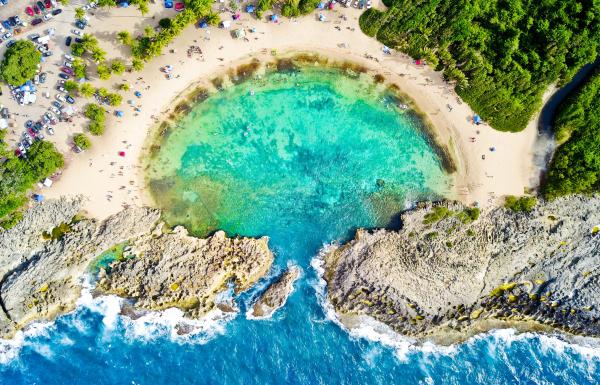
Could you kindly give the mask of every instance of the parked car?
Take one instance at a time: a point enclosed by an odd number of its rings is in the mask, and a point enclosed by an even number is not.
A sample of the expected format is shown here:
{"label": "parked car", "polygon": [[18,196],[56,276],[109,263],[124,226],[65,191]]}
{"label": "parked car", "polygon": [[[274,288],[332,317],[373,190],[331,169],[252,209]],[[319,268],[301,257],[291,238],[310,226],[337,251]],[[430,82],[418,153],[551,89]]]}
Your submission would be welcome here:
{"label": "parked car", "polygon": [[57,110],[59,109],[53,106],[52,105],[49,109],[58,115],[59,113],[60,115],[60,110]]}
{"label": "parked car", "polygon": [[32,7],[28,6],[25,10],[26,14],[30,16],[34,16],[34,12]]}
{"label": "parked car", "polygon": [[8,29],[6,30],[10,30],[12,27],[8,20],[3,20],[1,24],[2,24],[3,28]]}
{"label": "parked car", "polygon": [[31,24],[34,26],[38,24],[42,23],[42,19],[38,18],[37,18],[33,20],[32,20]]}
{"label": "parked car", "polygon": [[56,89],[61,92],[65,93],[67,91],[61,86],[57,86]]}
{"label": "parked car", "polygon": [[41,12],[41,11],[37,5],[34,5],[33,8],[35,14],[39,15]]}
{"label": "parked car", "polygon": [[15,44],[16,42],[16,40],[10,40],[6,45],[7,48],[9,48]]}
{"label": "parked car", "polygon": [[50,0],[45,0],[45,8],[48,9],[52,8],[52,4]]}
{"label": "parked car", "polygon": [[33,34],[32,34],[28,36],[30,40],[34,41],[38,39],[40,36],[39,34],[35,33]]}
{"label": "parked car", "polygon": [[75,39],[76,44],[77,43],[82,43],[83,41],[81,38],[77,37]]}
{"label": "parked car", "polygon": [[68,80],[69,79],[69,75],[68,75],[64,73],[59,73],[58,76],[62,79]]}
{"label": "parked car", "polygon": [[75,24],[77,28],[84,30],[87,24],[87,23],[81,20],[77,20]]}
{"label": "parked car", "polygon": [[66,96],[66,101],[71,104],[75,103],[75,100],[69,95]]}
{"label": "parked car", "polygon": [[53,127],[47,126],[46,129],[49,135],[54,135],[55,133],[53,129],[51,128]]}
{"label": "parked car", "polygon": [[68,54],[64,54],[64,56],[65,60],[72,61],[75,59],[70,55]]}
{"label": "parked car", "polygon": [[36,3],[37,7],[41,10],[44,10],[45,8],[45,7],[42,1],[38,0]]}
{"label": "parked car", "polygon": [[64,73],[68,74],[69,75],[73,75],[73,70],[71,68],[65,67],[61,67],[61,71]]}
{"label": "parked car", "polygon": [[48,57],[53,55],[53,52],[51,51],[45,51],[43,54],[44,57]]}
{"label": "parked car", "polygon": [[72,33],[75,34],[77,36],[82,36],[82,32],[80,30],[74,29],[73,28]]}
{"label": "parked car", "polygon": [[62,104],[61,103],[57,101],[53,101],[52,104],[53,105],[57,108],[59,109],[62,108]]}
{"label": "parked car", "polygon": [[48,21],[49,20],[53,17],[52,14],[48,13],[44,15],[43,18],[44,21]]}
{"label": "parked car", "polygon": [[25,124],[26,129],[27,128],[29,128],[33,127],[34,123],[32,120],[27,120]]}
{"label": "parked car", "polygon": [[9,32],[5,33],[2,37],[4,39],[8,39],[12,37],[13,36],[11,32]]}
{"label": "parked car", "polygon": [[41,84],[45,83],[47,75],[44,71],[42,74],[41,72],[39,79]]}
{"label": "parked car", "polygon": [[61,102],[65,102],[65,100],[64,96],[60,94],[56,94],[55,98],[59,101]]}
{"label": "parked car", "polygon": [[64,66],[68,68],[72,68],[72,63],[69,61],[65,61],[63,64]]}
{"label": "parked car", "polygon": [[62,9],[56,9],[52,11],[52,15],[55,16],[61,13],[62,13]]}
{"label": "parked car", "polygon": [[68,48],[70,46],[72,41],[72,37],[70,36],[69,35],[66,39],[65,43]]}

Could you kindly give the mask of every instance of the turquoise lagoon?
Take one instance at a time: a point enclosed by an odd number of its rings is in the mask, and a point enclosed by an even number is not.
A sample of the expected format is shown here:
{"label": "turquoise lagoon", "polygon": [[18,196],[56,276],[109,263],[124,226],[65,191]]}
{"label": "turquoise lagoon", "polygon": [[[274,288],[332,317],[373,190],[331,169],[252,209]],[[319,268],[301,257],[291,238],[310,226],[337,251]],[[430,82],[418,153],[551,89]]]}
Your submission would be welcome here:
{"label": "turquoise lagoon", "polygon": [[[160,149],[149,162],[148,177],[153,196],[171,224],[182,224],[200,236],[222,229],[231,235],[268,236],[276,257],[273,274],[251,290],[237,297],[241,312],[227,320],[209,319],[198,322],[199,333],[179,337],[172,326],[182,319],[175,309],[134,321],[119,315],[118,300],[112,296],[93,300],[86,294],[76,312],[59,318],[55,323],[34,329],[23,340],[0,347],[0,384],[15,384],[437,384],[598,384],[599,349],[566,343],[556,336],[516,335],[511,331],[500,331],[480,336],[455,347],[420,346],[368,324],[351,334],[337,324],[325,300],[325,288],[318,272],[318,253],[327,243],[347,241],[358,227],[397,227],[397,213],[419,200],[444,196],[450,191],[450,180],[423,132],[421,122],[412,112],[399,110],[394,98],[367,76],[352,77],[330,68],[305,68],[300,71],[271,73],[213,94],[167,131]],[[289,264],[301,266],[303,273],[285,307],[268,320],[252,320],[245,313],[265,285]]]}

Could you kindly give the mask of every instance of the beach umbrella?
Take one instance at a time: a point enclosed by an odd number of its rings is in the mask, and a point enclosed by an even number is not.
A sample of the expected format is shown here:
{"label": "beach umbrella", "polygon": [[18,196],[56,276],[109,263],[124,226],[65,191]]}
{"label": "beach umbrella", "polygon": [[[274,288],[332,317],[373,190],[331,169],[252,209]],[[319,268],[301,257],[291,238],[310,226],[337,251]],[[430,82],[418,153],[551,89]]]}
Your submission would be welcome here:
{"label": "beach umbrella", "polygon": [[473,117],[473,120],[475,124],[479,124],[481,123],[481,119],[479,115],[475,114]]}
{"label": "beach umbrella", "polygon": [[39,194],[33,194],[32,198],[37,202],[40,202],[44,200],[44,196]]}
{"label": "beach umbrella", "polygon": [[115,115],[119,117],[123,117],[124,113],[122,112],[124,111],[119,110],[115,111]]}
{"label": "beach umbrella", "polygon": [[122,157],[125,157],[126,153],[123,151],[119,151],[118,155]]}
{"label": "beach umbrella", "polygon": [[271,15],[270,20],[273,22],[277,22],[278,18],[276,14],[272,14],[274,15]]}
{"label": "beach umbrella", "polygon": [[208,27],[208,23],[206,21],[202,21],[199,23],[199,27],[202,28],[206,28]]}
{"label": "beach umbrella", "polygon": [[250,5],[252,4],[248,5],[247,4],[246,11],[248,13],[252,13],[256,10],[255,9],[254,5]]}
{"label": "beach umbrella", "polygon": [[137,91],[133,94],[137,97],[140,98],[142,96],[141,92]]}

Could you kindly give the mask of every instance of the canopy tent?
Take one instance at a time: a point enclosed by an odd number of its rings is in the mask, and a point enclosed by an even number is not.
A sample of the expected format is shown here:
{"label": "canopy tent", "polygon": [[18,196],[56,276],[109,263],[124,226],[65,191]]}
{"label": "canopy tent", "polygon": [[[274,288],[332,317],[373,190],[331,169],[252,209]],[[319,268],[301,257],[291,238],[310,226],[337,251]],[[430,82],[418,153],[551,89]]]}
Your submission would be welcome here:
{"label": "canopy tent", "polygon": [[277,22],[278,20],[278,16],[276,14],[272,14],[270,17],[270,20],[273,22]]}
{"label": "canopy tent", "polygon": [[473,121],[475,124],[479,124],[483,122],[482,121],[479,115],[475,114],[473,117]]}
{"label": "canopy tent", "polygon": [[208,27],[208,23],[207,22],[203,20],[203,22],[202,20],[199,24],[199,28],[206,28]]}
{"label": "canopy tent", "polygon": [[33,194],[32,197],[32,199],[36,201],[36,202],[40,202],[44,200],[44,196],[39,194]]}
{"label": "canopy tent", "polygon": [[246,12],[248,13],[252,13],[256,10],[255,9],[254,5],[250,4],[246,6]]}
{"label": "canopy tent", "polygon": [[221,22],[221,27],[226,29],[230,27],[231,25],[231,21],[227,20],[225,20]]}

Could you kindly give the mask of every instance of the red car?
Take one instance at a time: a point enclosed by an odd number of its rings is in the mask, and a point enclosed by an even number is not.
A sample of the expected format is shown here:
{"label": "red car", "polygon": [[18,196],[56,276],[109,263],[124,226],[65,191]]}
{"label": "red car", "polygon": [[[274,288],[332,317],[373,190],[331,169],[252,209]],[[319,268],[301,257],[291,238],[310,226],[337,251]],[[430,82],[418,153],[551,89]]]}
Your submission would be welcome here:
{"label": "red car", "polygon": [[175,11],[179,12],[183,11],[185,7],[184,4],[185,3],[180,2],[179,3],[175,3],[175,8],[174,6]]}
{"label": "red car", "polygon": [[39,15],[41,12],[37,5],[34,5],[33,9],[36,15],[37,14]]}
{"label": "red car", "polygon": [[74,73],[72,69],[67,67],[62,67],[61,70],[63,73],[70,75],[74,75],[72,74]]}
{"label": "red car", "polygon": [[44,2],[46,9],[50,9],[52,6],[51,1],[49,0],[45,0],[45,4]]}
{"label": "red car", "polygon": [[25,11],[27,15],[32,16],[34,15],[34,11],[33,11],[32,7],[28,6]]}

